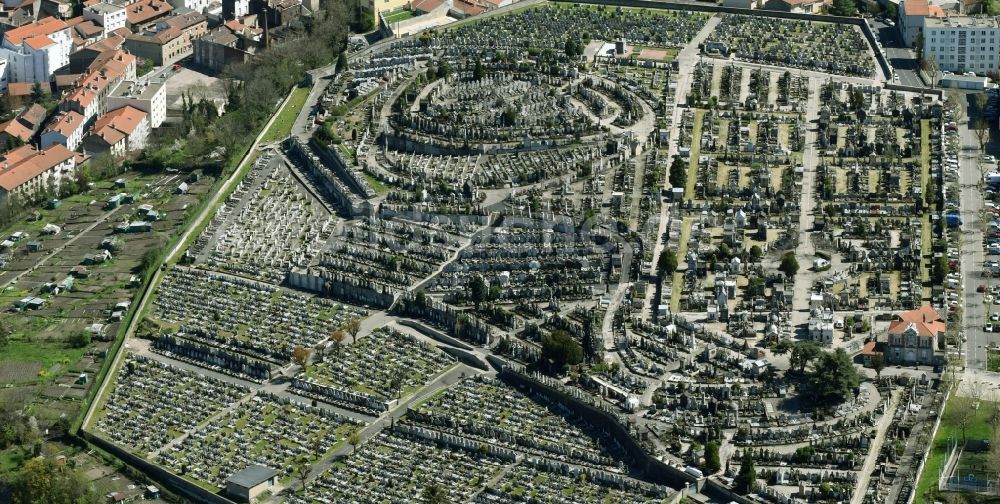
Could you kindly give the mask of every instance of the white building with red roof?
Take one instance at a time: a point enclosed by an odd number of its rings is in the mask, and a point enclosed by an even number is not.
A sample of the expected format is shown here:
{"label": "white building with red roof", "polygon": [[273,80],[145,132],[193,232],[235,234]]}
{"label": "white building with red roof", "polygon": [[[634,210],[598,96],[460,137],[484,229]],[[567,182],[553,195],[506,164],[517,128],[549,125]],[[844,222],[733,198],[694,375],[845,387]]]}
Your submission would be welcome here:
{"label": "white building with red roof", "polygon": [[55,70],[68,65],[70,53],[73,47],[73,39],[70,28],[65,22],[52,17],[46,18],[5,32],[0,47],[0,58],[5,58],[8,63],[6,69],[8,82],[47,82]]}
{"label": "white building with red roof", "polygon": [[4,202],[13,196],[30,198],[42,191],[48,190],[58,193],[63,182],[75,178],[78,155],[62,145],[57,144],[42,150],[37,150],[30,146],[24,146],[5,153],[0,161],[0,202]]}
{"label": "white building with red roof", "polygon": [[138,151],[144,148],[150,129],[149,117],[146,112],[130,106],[125,106],[105,114],[97,119],[90,133],[83,143],[84,150],[91,154],[107,151],[118,158],[130,152]]}
{"label": "white building with red roof", "polygon": [[921,308],[900,313],[890,324],[888,331],[888,339],[886,347],[886,360],[891,363],[914,364],[937,364],[943,354],[938,348],[944,337],[946,329],[946,323],[935,309],[929,306],[922,306]]}
{"label": "white building with red roof", "polygon": [[79,146],[86,128],[86,124],[82,115],[74,110],[69,110],[58,114],[54,116],[40,136],[41,146],[44,148],[54,145],[59,144],[64,146],[71,150],[75,150]]}

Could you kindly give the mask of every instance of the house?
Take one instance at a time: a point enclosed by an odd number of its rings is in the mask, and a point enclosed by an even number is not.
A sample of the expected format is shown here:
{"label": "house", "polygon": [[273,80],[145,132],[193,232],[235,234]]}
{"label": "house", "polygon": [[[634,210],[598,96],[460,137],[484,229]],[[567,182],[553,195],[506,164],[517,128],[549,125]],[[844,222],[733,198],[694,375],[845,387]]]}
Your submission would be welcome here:
{"label": "house", "polygon": [[148,114],[150,129],[157,128],[166,120],[166,88],[163,82],[144,82],[140,83],[134,80],[127,80],[120,83],[108,95],[106,108],[108,112],[124,107],[133,107]]}
{"label": "house", "polygon": [[269,467],[260,465],[251,465],[246,468],[231,475],[226,481],[226,492],[228,496],[235,499],[240,502],[251,502],[259,495],[273,486],[276,480],[277,471]]}
{"label": "house", "polygon": [[131,152],[141,150],[145,145],[150,130],[148,116],[146,112],[130,106],[126,106],[103,115],[96,120],[90,134],[84,141],[84,150],[94,153],[109,151],[113,156],[121,157]]}
{"label": "house", "polygon": [[27,83],[48,82],[54,71],[69,64],[69,55],[73,48],[73,39],[69,27],[65,22],[52,17],[46,18],[5,32],[0,47],[0,58],[6,59],[5,76],[7,82],[23,82]]}
{"label": "house", "polygon": [[38,104],[32,104],[23,110],[13,119],[4,123],[0,124],[0,145],[10,145],[13,143],[28,143],[34,134],[38,132],[45,120],[47,113],[46,109]]}
{"label": "house", "polygon": [[[70,55],[70,60],[69,71],[73,74],[78,75],[81,79],[88,72],[93,71],[95,62],[100,58],[105,58],[107,54],[115,54],[107,51],[115,51],[123,47],[125,39],[125,35],[106,33],[105,38],[101,40],[80,49]],[[59,77],[69,77],[64,75],[57,75],[57,86]],[[124,27],[119,30],[128,31]]]}
{"label": "house", "polygon": [[935,309],[925,305],[918,309],[900,313],[895,320],[890,323],[886,347],[886,360],[891,363],[912,364],[937,364],[943,355],[938,349],[945,332],[946,324]]}
{"label": "house", "polygon": [[85,129],[85,123],[83,115],[74,110],[70,110],[65,112],[61,112],[55,115],[43,132],[40,138],[42,147],[47,148],[57,144],[62,145],[71,150],[75,150],[79,145],[82,140]]}
{"label": "house", "polygon": [[186,9],[194,13],[199,15],[207,10],[212,2],[209,0],[168,0],[175,9]]}
{"label": "house", "polygon": [[7,153],[0,160],[0,202],[5,202],[11,195],[30,199],[45,190],[52,189],[58,192],[64,179],[73,180],[76,176],[77,155],[60,144],[56,144],[41,150],[36,150],[30,146],[23,146]]}

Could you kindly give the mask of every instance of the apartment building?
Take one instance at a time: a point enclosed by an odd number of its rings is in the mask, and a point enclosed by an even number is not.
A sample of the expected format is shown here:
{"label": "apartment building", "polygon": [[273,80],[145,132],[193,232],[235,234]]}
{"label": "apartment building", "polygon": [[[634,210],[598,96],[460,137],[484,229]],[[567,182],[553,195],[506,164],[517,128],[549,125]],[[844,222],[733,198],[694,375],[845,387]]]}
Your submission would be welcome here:
{"label": "apartment building", "polygon": [[940,18],[936,17],[924,17],[922,26],[924,45],[923,53],[925,58],[933,57],[937,63],[940,70],[963,73],[972,71],[981,74],[1000,68],[1000,26],[994,17],[953,16]]}

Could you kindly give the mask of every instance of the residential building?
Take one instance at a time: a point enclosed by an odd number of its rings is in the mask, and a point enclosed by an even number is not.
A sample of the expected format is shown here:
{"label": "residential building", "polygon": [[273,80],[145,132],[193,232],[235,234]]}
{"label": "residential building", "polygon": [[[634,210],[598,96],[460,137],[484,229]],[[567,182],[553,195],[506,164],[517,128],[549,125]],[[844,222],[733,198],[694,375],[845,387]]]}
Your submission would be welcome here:
{"label": "residential building", "polygon": [[105,33],[104,28],[93,21],[89,20],[85,20],[81,15],[77,17],[66,20],[71,29],[71,35],[74,41],[74,47],[84,47],[100,40],[104,37]]}
{"label": "residential building", "polygon": [[121,82],[109,95],[107,99],[107,108],[108,112],[124,107],[132,107],[145,112],[149,115],[149,128],[158,128],[166,119],[166,87],[164,83],[158,82],[139,83],[132,80]]}
{"label": "residential building", "polygon": [[222,0],[223,16],[226,19],[235,19],[243,17],[250,13],[250,0]]}
{"label": "residential building", "polygon": [[40,138],[42,148],[47,148],[53,145],[60,144],[66,147],[70,150],[74,150],[79,146],[82,139],[86,124],[82,115],[74,109],[56,114],[43,132]]}
{"label": "residential building", "polygon": [[940,70],[960,73],[973,72],[981,74],[1000,68],[1000,26],[994,17],[953,16],[944,18],[928,17],[923,18],[923,53],[925,58],[934,57]]}
{"label": "residential building", "polygon": [[938,5],[931,4],[928,0],[905,0],[900,3],[898,13],[897,26],[907,47],[914,47],[917,41],[919,35],[923,27],[923,19],[928,16],[935,17],[944,17],[944,10]]}
{"label": "residential building", "polygon": [[8,63],[5,58],[0,58],[0,92],[4,92],[7,90],[8,82],[8,68],[7,70]]}
{"label": "residential building", "polygon": [[197,12],[189,12],[182,14],[176,15],[157,23],[156,28],[161,30],[170,27],[179,29],[187,35],[190,41],[201,37],[208,33],[208,18],[204,15]]}
{"label": "residential building", "polygon": [[212,2],[209,0],[169,0],[170,3],[174,8],[179,9],[184,8],[199,14],[204,13],[209,7]]}
{"label": "residential building", "polygon": [[126,27],[127,19],[125,7],[106,2],[102,2],[83,8],[82,17],[86,20],[92,21],[104,28],[105,35],[117,29]]}
{"label": "residential building", "polygon": [[158,21],[171,15],[173,12],[174,7],[164,0],[140,0],[126,6],[126,27],[132,31],[139,31],[154,24]]}
{"label": "residential building", "polygon": [[30,199],[45,190],[59,191],[63,180],[71,180],[76,177],[77,155],[62,145],[56,144],[42,150],[36,150],[30,146],[24,146],[5,153],[0,161],[0,203],[13,196]]}
{"label": "residential building", "polygon": [[768,0],[763,4],[763,9],[795,13],[818,13],[826,6],[832,4],[832,1],[824,0]]}
{"label": "residential building", "polygon": [[157,66],[162,65],[166,62],[172,61],[190,53],[192,49],[192,45],[188,36],[181,29],[170,27],[156,32],[145,32],[141,34],[133,34],[126,38],[125,47],[133,54],[146,60],[152,61]]}
{"label": "residential building", "polygon": [[939,349],[940,342],[944,336],[946,328],[946,324],[936,310],[928,305],[921,308],[904,312],[898,315],[896,320],[891,322],[888,331],[888,340],[886,346],[886,360],[891,363],[916,364],[936,364],[940,361],[943,354]]}
{"label": "residential building", "polygon": [[131,106],[125,106],[103,115],[96,120],[90,134],[83,142],[85,152],[96,153],[108,151],[114,156],[121,157],[129,153],[140,150],[145,146],[150,128],[149,118],[147,113]]}
{"label": "residential building", "polygon": [[83,116],[84,122],[88,122],[93,118],[105,112],[107,96],[119,83],[128,80],[136,80],[136,56],[129,54],[122,50],[106,51],[106,52],[94,60],[89,67],[89,72],[80,83],[79,87],[69,94],[60,104],[60,109],[64,111],[74,110]]}
{"label": "residential building", "polygon": [[256,46],[249,46],[250,51],[244,50],[241,43],[241,39],[225,28],[220,27],[210,32],[205,36],[193,42],[195,64],[200,66],[214,73],[220,73],[228,65],[236,63],[245,63],[250,59]]}
{"label": "residential building", "polygon": [[89,45],[78,50],[70,55],[70,64],[69,69],[71,73],[82,74],[88,72],[91,65],[102,55],[106,55],[108,51],[120,49],[124,46],[125,37],[120,35],[107,33],[104,39]]}
{"label": "residential building", "polygon": [[8,82],[47,82],[55,71],[69,63],[69,55],[73,47],[73,39],[68,25],[63,21],[49,17],[33,23],[5,32],[0,50],[0,57],[7,60],[5,76]]}

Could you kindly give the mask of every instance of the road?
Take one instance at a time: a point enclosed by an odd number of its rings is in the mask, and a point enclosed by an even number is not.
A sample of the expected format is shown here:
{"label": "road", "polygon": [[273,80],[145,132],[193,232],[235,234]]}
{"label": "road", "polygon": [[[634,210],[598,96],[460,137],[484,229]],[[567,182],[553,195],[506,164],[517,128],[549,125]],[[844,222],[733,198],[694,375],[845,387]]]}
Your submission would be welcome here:
{"label": "road", "polygon": [[980,154],[975,132],[970,128],[967,120],[960,124],[959,180],[961,196],[961,211],[963,223],[960,246],[964,309],[963,326],[967,340],[965,349],[966,367],[975,370],[983,370],[986,366],[986,348],[990,342],[998,341],[996,337],[983,331],[987,316],[982,294],[976,292],[978,284],[985,283],[983,276],[983,264],[984,260],[982,211],[984,204],[983,190],[980,185],[982,174],[979,162]]}
{"label": "road", "polygon": [[898,77],[896,83],[907,86],[924,87],[924,84],[917,74],[918,68],[915,51],[905,46],[897,27],[891,27],[881,22],[870,20],[870,24],[874,25],[873,31],[878,35],[886,57]]}

